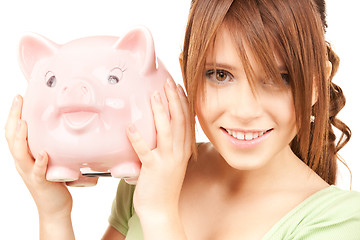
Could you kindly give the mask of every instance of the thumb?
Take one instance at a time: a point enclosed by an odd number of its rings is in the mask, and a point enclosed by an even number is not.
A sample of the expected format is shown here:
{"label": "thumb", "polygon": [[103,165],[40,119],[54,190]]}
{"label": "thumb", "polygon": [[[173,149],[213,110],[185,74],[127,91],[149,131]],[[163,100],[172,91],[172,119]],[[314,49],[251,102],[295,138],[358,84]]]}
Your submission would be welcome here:
{"label": "thumb", "polygon": [[40,152],[37,156],[35,160],[35,163],[33,167],[33,172],[35,177],[40,180],[45,180],[45,178],[48,162],[48,156],[46,152]]}

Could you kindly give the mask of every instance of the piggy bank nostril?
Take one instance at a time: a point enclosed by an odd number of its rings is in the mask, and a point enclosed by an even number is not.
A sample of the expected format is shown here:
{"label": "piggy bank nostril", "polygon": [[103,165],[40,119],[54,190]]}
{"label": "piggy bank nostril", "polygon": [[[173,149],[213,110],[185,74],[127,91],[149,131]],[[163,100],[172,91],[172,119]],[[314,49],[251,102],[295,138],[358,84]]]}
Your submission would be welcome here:
{"label": "piggy bank nostril", "polygon": [[67,93],[69,91],[68,88],[69,87],[64,87],[62,91],[64,92],[62,93]]}
{"label": "piggy bank nostril", "polygon": [[82,86],[81,89],[81,90],[84,94],[88,94],[88,92],[89,92],[87,87],[86,86]]}

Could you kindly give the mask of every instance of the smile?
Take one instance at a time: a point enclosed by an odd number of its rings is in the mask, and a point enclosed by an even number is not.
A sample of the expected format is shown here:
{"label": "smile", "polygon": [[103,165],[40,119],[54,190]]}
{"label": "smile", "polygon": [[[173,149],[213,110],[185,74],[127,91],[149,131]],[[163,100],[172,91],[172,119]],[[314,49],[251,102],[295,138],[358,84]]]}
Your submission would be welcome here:
{"label": "smile", "polygon": [[247,132],[237,131],[226,129],[224,129],[228,134],[239,140],[241,140],[250,141],[258,138],[267,133],[270,130],[261,131]]}
{"label": "smile", "polygon": [[249,131],[229,129],[221,128],[224,133],[228,138],[231,143],[237,148],[244,149],[250,149],[255,147],[262,143],[266,139],[270,136],[273,129],[263,130],[255,130]]}

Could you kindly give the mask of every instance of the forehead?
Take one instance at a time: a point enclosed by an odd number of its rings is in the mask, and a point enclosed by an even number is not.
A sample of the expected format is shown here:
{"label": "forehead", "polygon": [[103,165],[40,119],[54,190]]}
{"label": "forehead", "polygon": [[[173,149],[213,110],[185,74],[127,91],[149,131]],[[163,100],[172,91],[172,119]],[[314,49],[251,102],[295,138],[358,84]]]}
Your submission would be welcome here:
{"label": "forehead", "polygon": [[[206,64],[215,64],[220,65],[225,63],[235,65],[238,67],[243,68],[243,60],[246,60],[249,65],[255,70],[261,66],[261,62],[260,62],[263,57],[253,49],[249,43],[244,38],[243,34],[239,33],[235,35],[233,33],[229,28],[224,25],[219,28],[216,36],[213,47],[209,49],[206,59]],[[276,67],[281,69],[285,68],[284,63],[277,49],[273,47],[269,47],[270,51],[266,53],[274,59],[274,63]]]}
{"label": "forehead", "polygon": [[221,27],[218,32],[212,49],[209,49],[206,60],[207,63],[215,63],[219,64],[224,63],[237,63],[241,65],[242,65],[241,61],[239,61],[239,58],[238,49],[230,34],[229,30],[223,27]]}

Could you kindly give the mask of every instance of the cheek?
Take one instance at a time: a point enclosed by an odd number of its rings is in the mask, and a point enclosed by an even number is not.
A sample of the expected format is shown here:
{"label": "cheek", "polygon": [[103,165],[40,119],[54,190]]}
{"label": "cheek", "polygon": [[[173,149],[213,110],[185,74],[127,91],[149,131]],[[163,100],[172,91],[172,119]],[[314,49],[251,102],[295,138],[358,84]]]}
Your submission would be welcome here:
{"label": "cheek", "polygon": [[204,92],[198,91],[197,96],[198,96],[195,102],[195,112],[199,120],[200,121],[204,119],[204,118],[209,119],[219,108],[219,100],[218,102],[219,95],[213,92],[215,90],[205,86],[206,87]]}
{"label": "cheek", "polygon": [[269,112],[279,125],[284,126],[295,126],[296,121],[295,110],[292,97],[291,94],[285,94],[281,95],[269,97],[264,101],[263,99],[264,104],[266,105]]}
{"label": "cheek", "polygon": [[287,126],[292,129],[289,129],[295,131],[296,127],[296,119],[295,110],[292,98],[291,96],[287,96],[287,97],[282,100],[283,101],[278,101],[277,108],[276,106],[278,118],[279,123],[284,126]]}
{"label": "cheek", "polygon": [[195,98],[194,108],[198,123],[199,123],[203,132],[207,135],[208,135],[208,128],[213,114],[211,111],[211,105],[212,105],[211,101],[209,101],[207,94],[204,94],[207,92],[198,91],[197,96],[196,100]]}
{"label": "cheek", "polygon": [[194,107],[195,113],[197,117],[200,122],[204,119],[204,112],[207,112],[205,111],[204,111],[206,103],[204,100],[199,97],[195,100],[195,105]]}

